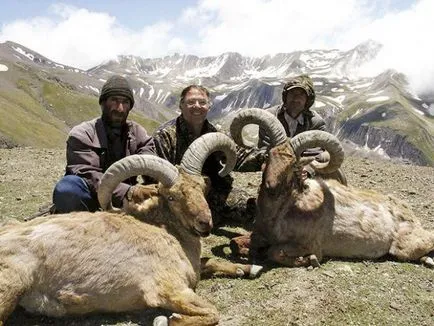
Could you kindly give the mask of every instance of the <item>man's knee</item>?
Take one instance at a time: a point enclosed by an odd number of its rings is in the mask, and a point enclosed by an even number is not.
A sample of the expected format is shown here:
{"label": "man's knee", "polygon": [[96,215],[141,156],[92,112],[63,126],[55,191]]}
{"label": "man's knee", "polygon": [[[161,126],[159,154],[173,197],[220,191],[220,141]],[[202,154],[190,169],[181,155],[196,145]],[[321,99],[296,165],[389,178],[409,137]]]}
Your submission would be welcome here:
{"label": "man's knee", "polygon": [[67,175],[62,178],[56,185],[53,192],[53,202],[56,208],[56,212],[61,213],[67,213],[73,211],[95,211],[97,208],[97,203],[95,199],[93,199],[89,189],[87,185],[84,180],[80,177],[73,175]]}

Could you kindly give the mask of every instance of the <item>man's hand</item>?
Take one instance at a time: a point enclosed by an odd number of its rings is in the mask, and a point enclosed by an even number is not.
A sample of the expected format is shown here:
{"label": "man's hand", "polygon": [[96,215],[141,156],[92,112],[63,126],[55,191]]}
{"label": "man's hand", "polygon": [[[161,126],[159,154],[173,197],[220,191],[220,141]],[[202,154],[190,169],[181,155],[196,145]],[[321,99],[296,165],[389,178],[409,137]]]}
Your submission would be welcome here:
{"label": "man's hand", "polygon": [[153,184],[151,185],[137,185],[131,186],[125,196],[125,198],[128,202],[133,203],[140,203],[158,194],[157,184]]}
{"label": "man's hand", "polygon": [[304,181],[308,178],[308,172],[304,166],[301,173],[301,180]]}

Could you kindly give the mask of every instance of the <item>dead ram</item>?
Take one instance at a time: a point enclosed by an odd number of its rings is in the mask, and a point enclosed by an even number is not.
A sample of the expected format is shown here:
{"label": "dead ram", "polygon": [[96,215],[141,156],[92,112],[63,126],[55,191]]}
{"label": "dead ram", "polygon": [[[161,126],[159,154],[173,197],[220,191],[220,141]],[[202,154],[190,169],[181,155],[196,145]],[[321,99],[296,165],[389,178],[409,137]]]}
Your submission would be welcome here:
{"label": "dead ram", "polygon": [[[216,272],[233,276],[254,273],[258,270],[250,266],[200,259],[201,249],[200,237],[208,235],[212,227],[211,213],[204,196],[206,185],[204,178],[200,176],[202,164],[211,151],[220,150],[226,153],[227,163],[220,172],[223,176],[231,171],[235,162],[235,144],[223,134],[213,133],[204,136],[195,141],[187,151],[179,168],[158,157],[146,155],[133,155],[115,163],[107,170],[102,179],[99,192],[99,200],[104,212],[79,212],[49,217],[43,217],[24,223],[11,223],[0,228],[0,326],[4,323],[16,306],[20,305],[28,311],[57,317],[95,312],[118,312],[160,307],[174,312],[169,319],[162,315],[155,319],[154,325],[216,325],[219,319],[217,309],[210,303],[193,292],[200,278],[200,271],[210,274]],[[159,181],[158,185],[148,186],[149,198],[141,202],[124,202],[125,211],[113,210],[111,202],[111,195],[115,187],[123,180],[136,175],[147,175]]]}
{"label": "dead ram", "polygon": [[[334,180],[324,180],[320,178],[303,180],[301,173],[303,166],[309,163],[321,174],[333,173],[339,168],[344,158],[343,150],[338,139],[331,134],[321,131],[311,131],[300,134],[291,139],[287,139],[284,129],[276,118],[267,112],[259,109],[247,109],[239,113],[234,119],[231,126],[231,135],[238,144],[243,145],[241,130],[246,124],[258,124],[267,130],[272,139],[272,144],[263,170],[262,179],[257,199],[257,214],[251,238],[250,249],[251,256],[266,251],[267,257],[274,262],[289,266],[318,265],[324,256],[350,258],[373,259],[389,254],[402,261],[416,261],[420,260],[428,266],[434,267],[432,257],[434,246],[434,231],[424,229],[408,205],[391,196],[343,185]],[[310,158],[301,158],[301,152],[314,147],[320,147],[326,150],[330,156],[328,162],[319,163]],[[233,250],[239,250],[245,237],[232,242]]]}

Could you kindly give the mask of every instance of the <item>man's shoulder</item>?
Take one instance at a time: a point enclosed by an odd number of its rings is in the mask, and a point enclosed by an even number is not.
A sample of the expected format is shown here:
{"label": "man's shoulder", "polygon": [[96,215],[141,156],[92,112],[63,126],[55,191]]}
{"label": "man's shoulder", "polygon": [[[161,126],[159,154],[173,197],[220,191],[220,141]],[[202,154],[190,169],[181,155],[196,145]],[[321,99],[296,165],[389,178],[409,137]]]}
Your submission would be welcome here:
{"label": "man's shoulder", "polygon": [[204,127],[205,133],[213,132],[217,132],[218,130],[216,126],[212,124],[209,120],[205,120],[205,129]]}
{"label": "man's shoulder", "polygon": [[276,105],[265,109],[266,111],[271,113],[275,115],[277,114],[281,107],[281,105]]}
{"label": "man's shoulder", "polygon": [[95,133],[97,121],[101,119],[100,118],[96,118],[94,119],[82,122],[79,124],[75,126],[70,130],[69,135],[71,137],[79,137],[85,134]]}
{"label": "man's shoulder", "polygon": [[325,121],[321,116],[320,114],[312,110],[308,110],[308,120],[309,118],[311,122],[311,126],[310,129],[326,130],[325,129]]}
{"label": "man's shoulder", "polygon": [[323,120],[323,119],[319,113],[313,110],[309,109],[308,111],[307,109],[307,112],[312,119]]}
{"label": "man's shoulder", "polygon": [[136,122],[131,120],[128,120],[127,122],[128,128],[131,132],[135,134],[139,133],[144,134],[142,133],[147,134],[147,131],[143,126]]}
{"label": "man's shoulder", "polygon": [[176,124],[177,118],[175,118],[173,119],[168,121],[162,124],[155,130],[154,134],[161,134],[168,133],[172,133],[176,131]]}

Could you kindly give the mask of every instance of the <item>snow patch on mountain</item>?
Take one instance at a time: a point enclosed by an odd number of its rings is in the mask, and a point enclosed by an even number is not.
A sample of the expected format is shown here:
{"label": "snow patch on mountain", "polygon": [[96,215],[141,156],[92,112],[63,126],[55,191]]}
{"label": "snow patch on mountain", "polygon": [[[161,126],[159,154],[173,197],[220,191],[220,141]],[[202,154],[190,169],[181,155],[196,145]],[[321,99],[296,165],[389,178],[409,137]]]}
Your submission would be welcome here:
{"label": "snow patch on mountain", "polygon": [[225,92],[225,94],[219,95],[215,97],[215,101],[221,101],[228,96],[227,95]]}
{"label": "snow patch on mountain", "polygon": [[340,88],[332,88],[331,91],[334,92],[341,93],[345,91],[344,89]]}
{"label": "snow patch on mountain", "polygon": [[352,90],[357,89],[355,90],[360,89],[361,89],[370,87],[373,83],[374,82],[371,81],[367,82],[359,84],[356,84],[353,86],[348,87]]}
{"label": "snow patch on mountain", "polygon": [[327,106],[326,105],[326,104],[320,101],[315,101],[314,106],[315,108],[319,108]]}
{"label": "snow patch on mountain", "polygon": [[422,111],[418,109],[413,107],[413,110],[417,112],[419,114],[423,116],[426,114]]}
{"label": "snow patch on mountain", "polygon": [[93,91],[97,94],[101,93],[100,92],[100,91],[99,89],[95,87],[90,85],[86,85],[86,86],[83,87],[85,88]]}
{"label": "snow patch on mountain", "polygon": [[226,60],[225,56],[224,56],[220,58],[219,58],[207,66],[198,67],[193,69],[186,70],[184,73],[185,76],[189,78],[206,77],[211,77],[217,74],[223,66],[225,64]]}
{"label": "snow patch on mountain", "polygon": [[385,91],[383,90],[379,90],[379,91],[367,94],[369,96],[378,96],[378,95],[383,93]]}
{"label": "snow patch on mountain", "polygon": [[8,71],[8,67],[6,65],[2,64],[0,64],[0,71]]}
{"label": "snow patch on mountain", "polygon": [[161,67],[163,68],[159,68],[152,71],[147,72],[147,74],[157,76],[160,78],[164,78],[172,69],[169,67]]}
{"label": "snow patch on mountain", "polygon": [[341,103],[345,100],[346,96],[347,95],[341,95],[337,97],[325,96],[324,97],[329,99],[335,102],[338,102],[339,104],[343,104]]}
{"label": "snow patch on mountain", "polygon": [[389,96],[379,96],[371,98],[370,98],[365,101],[369,102],[378,102],[385,101],[389,100]]}
{"label": "snow patch on mountain", "polygon": [[160,103],[160,97],[163,92],[162,88],[161,90],[160,88],[157,93],[157,95],[155,101],[156,103]]}
{"label": "snow patch on mountain", "polygon": [[25,52],[22,48],[18,47],[12,47],[15,51],[24,56],[33,61],[34,57],[31,53],[29,53]]}
{"label": "snow patch on mountain", "polygon": [[150,100],[152,96],[152,94],[153,96],[155,92],[154,87],[151,86],[151,89],[149,91],[149,95],[148,100]]}

